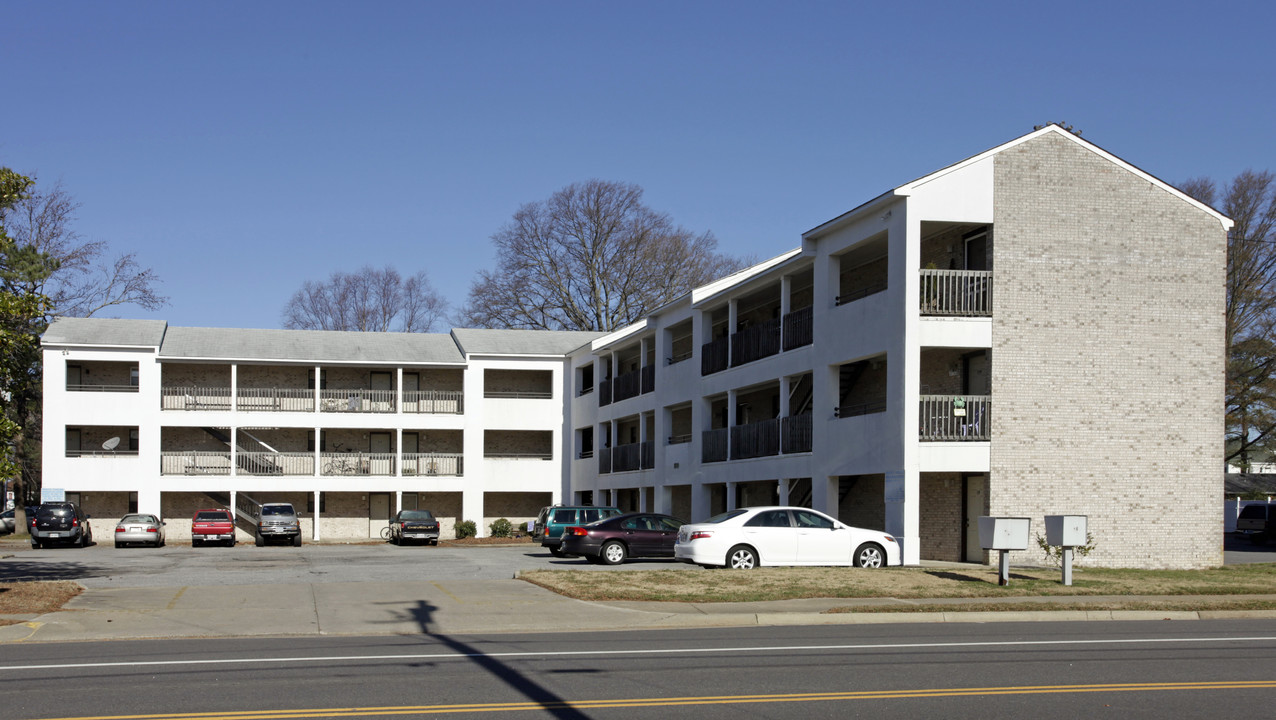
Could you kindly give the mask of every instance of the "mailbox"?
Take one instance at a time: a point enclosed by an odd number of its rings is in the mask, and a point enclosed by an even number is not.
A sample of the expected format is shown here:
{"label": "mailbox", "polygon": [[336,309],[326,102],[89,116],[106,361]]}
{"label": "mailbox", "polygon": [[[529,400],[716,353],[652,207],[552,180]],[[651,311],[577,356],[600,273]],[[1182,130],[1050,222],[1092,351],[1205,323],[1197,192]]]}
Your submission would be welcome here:
{"label": "mailbox", "polygon": [[1000,550],[1027,550],[1029,545],[1030,518],[979,516],[979,535],[981,547],[985,549]]}
{"label": "mailbox", "polygon": [[1050,546],[1079,547],[1086,545],[1087,527],[1087,516],[1071,515],[1046,515],[1045,520],[1047,542]]}

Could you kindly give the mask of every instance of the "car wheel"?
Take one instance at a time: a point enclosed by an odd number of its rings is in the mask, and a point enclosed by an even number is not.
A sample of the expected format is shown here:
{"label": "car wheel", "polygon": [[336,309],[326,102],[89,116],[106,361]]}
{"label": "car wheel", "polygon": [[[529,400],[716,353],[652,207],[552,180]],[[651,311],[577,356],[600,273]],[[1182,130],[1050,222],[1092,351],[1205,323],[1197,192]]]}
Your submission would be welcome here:
{"label": "car wheel", "polygon": [[32,540],[31,545],[32,545],[32,549],[36,550],[41,549],[41,545],[40,541]]}
{"label": "car wheel", "polygon": [[302,547],[302,538],[300,534],[297,535],[292,538],[292,545],[295,547]]}
{"label": "car wheel", "polygon": [[166,546],[166,541],[163,539],[161,539],[157,541],[156,546],[157,548]]}
{"label": "car wheel", "polygon": [[227,541],[227,546],[232,548],[236,546],[237,538],[233,536]]}
{"label": "car wheel", "polygon": [[430,546],[437,546],[438,544],[438,539],[434,539],[429,541]]}
{"label": "car wheel", "polygon": [[551,554],[555,557],[562,558],[568,556],[559,547],[549,546],[549,550]]}
{"label": "car wheel", "polygon": [[600,552],[599,558],[604,564],[611,565],[616,565],[622,563],[626,558],[627,553],[623,543],[612,541],[603,545]]}
{"label": "car wheel", "polygon": [[123,547],[123,543],[117,541],[117,542],[114,543],[116,549],[119,549]]}
{"label": "car wheel", "polygon": [[255,534],[255,544],[257,547],[261,547],[265,545],[265,540],[263,536],[259,534]]}
{"label": "car wheel", "polygon": [[389,543],[396,545],[401,545],[401,539],[393,533],[391,533],[389,539]]}
{"label": "car wheel", "polygon": [[756,552],[753,548],[745,545],[739,545],[734,547],[728,552],[726,566],[732,569],[751,569],[755,567],[759,564]]}
{"label": "car wheel", "polygon": [[878,545],[874,543],[864,543],[856,549],[854,556],[854,564],[856,567],[871,568],[881,568],[885,563],[885,555],[883,549]]}

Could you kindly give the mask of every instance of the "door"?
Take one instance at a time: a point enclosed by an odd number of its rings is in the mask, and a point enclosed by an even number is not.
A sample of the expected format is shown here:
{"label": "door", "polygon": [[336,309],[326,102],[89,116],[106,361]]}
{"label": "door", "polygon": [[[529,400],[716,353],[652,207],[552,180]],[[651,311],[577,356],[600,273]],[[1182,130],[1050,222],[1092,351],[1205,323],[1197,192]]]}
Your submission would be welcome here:
{"label": "door", "polygon": [[419,452],[419,434],[415,432],[404,432],[402,436],[402,446],[401,450],[402,454],[403,470],[403,475],[412,475],[421,474],[420,460],[416,456]]}
{"label": "door", "polygon": [[808,510],[794,510],[793,515],[797,525],[797,548],[796,561],[802,563],[833,564],[850,564],[852,551],[851,544],[851,531],[844,527],[839,529],[829,518]]}
{"label": "door", "polygon": [[769,564],[787,564],[795,561],[797,554],[798,539],[797,530],[790,524],[788,512],[784,510],[762,511],[748,520],[742,528],[744,539],[757,550],[759,562]]}
{"label": "door", "polygon": [[419,391],[419,373],[403,373],[402,399],[404,412],[420,412],[419,399],[416,393]]}
{"label": "door", "polygon": [[382,476],[393,475],[393,451],[391,443],[391,434],[387,432],[372,432],[369,436],[370,468],[370,474]]}
{"label": "door", "polygon": [[375,371],[370,373],[370,395],[371,407],[374,412],[388,412],[394,410],[392,374],[388,372]]}
{"label": "door", "polygon": [[965,239],[965,269],[983,271],[988,269],[987,256],[987,231],[981,231]]}
{"label": "door", "polygon": [[392,516],[392,499],[390,493],[370,493],[368,497],[369,507],[369,538],[379,539],[383,528],[387,527]]}
{"label": "door", "polygon": [[964,528],[965,532],[963,562],[983,562],[983,550],[980,543],[978,524],[978,518],[985,513],[987,477],[980,475],[963,477],[964,493]]}
{"label": "door", "polygon": [[988,355],[984,352],[966,357],[966,365],[965,392],[970,395],[990,395],[990,371]]}

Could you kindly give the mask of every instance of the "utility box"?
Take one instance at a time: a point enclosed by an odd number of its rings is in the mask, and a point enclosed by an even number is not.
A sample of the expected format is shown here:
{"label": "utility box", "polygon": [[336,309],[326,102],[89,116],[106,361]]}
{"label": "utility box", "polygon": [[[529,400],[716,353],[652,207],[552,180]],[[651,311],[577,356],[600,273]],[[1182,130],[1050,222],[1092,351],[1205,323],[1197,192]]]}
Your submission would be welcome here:
{"label": "utility box", "polygon": [[979,535],[981,547],[985,549],[1000,550],[1027,550],[1029,546],[1030,518],[979,516]]}
{"label": "utility box", "polygon": [[1086,545],[1087,527],[1087,516],[1073,515],[1046,515],[1045,520],[1047,542],[1050,546],[1067,547],[1081,547]]}

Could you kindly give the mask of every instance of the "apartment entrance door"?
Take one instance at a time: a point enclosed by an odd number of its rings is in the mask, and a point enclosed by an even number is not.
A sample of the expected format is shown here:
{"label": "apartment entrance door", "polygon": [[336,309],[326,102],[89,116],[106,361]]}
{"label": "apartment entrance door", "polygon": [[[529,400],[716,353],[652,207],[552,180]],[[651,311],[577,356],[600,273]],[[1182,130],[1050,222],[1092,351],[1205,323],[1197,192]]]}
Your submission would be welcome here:
{"label": "apartment entrance door", "polygon": [[963,477],[964,497],[964,533],[963,562],[983,562],[983,553],[979,537],[978,518],[985,513],[987,476],[982,475],[967,475]]}
{"label": "apartment entrance door", "polygon": [[392,516],[391,494],[387,493],[370,493],[368,497],[369,505],[369,538],[380,538],[382,529],[387,527]]}
{"label": "apartment entrance door", "polygon": [[990,395],[990,364],[986,351],[966,356],[966,364],[965,393],[971,395]]}

